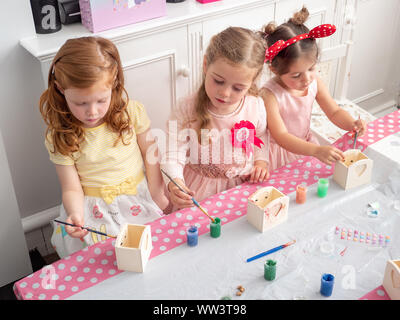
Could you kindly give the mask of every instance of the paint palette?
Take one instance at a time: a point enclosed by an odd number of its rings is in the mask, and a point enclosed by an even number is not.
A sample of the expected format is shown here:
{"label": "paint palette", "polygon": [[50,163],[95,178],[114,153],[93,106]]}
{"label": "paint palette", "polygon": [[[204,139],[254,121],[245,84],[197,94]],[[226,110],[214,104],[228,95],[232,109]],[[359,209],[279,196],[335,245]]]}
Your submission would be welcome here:
{"label": "paint palette", "polygon": [[390,238],[388,235],[378,234],[370,232],[366,232],[357,230],[354,230],[350,228],[341,228],[336,225],[335,231],[335,235],[341,240],[345,240],[365,244],[370,246],[379,247],[387,247],[390,242]]}

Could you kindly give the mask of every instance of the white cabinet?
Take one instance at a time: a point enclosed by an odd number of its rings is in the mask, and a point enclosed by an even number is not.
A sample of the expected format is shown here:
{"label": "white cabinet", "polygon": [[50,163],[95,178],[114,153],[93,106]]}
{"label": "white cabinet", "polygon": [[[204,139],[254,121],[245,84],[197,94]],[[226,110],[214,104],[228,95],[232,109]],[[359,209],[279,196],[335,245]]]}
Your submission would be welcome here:
{"label": "white cabinet", "polygon": [[152,121],[152,128],[157,128],[164,129],[167,118],[177,98],[188,94],[190,72],[188,64],[187,49],[187,28],[181,27],[167,31],[155,33],[148,36],[116,42],[121,58],[123,66],[125,78],[125,87],[131,99],[137,100],[143,103]]}
{"label": "white cabinet", "polygon": [[270,21],[274,20],[274,4],[268,1],[266,1],[258,6],[254,6],[250,8],[242,10],[232,13],[226,14],[220,17],[205,20],[203,24],[203,39],[205,47],[209,44],[208,43],[212,36],[230,26],[242,27],[251,29],[256,31],[261,30],[262,26],[267,24]]}

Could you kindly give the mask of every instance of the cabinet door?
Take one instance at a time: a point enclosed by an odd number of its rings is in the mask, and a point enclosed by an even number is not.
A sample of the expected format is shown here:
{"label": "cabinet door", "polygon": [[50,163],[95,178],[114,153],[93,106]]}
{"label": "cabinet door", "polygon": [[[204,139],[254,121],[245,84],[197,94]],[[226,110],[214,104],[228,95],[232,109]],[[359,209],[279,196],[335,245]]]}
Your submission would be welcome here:
{"label": "cabinet door", "polygon": [[187,33],[186,28],[179,28],[165,32],[161,32],[132,39],[116,42],[120,53],[125,75],[125,86],[130,98],[139,101],[144,105],[151,120],[153,129],[164,129],[170,112],[177,99],[188,94],[189,81],[189,77],[187,53]]}
{"label": "cabinet door", "polygon": [[225,29],[231,26],[242,27],[257,31],[261,30],[262,26],[268,22],[274,19],[274,6],[273,2],[268,4],[259,4],[244,10],[239,10],[234,13],[228,13],[224,15],[219,16],[215,18],[204,21],[203,26],[203,47],[206,49],[210,40],[212,36]]}
{"label": "cabinet door", "polygon": [[[256,31],[260,31],[265,24],[274,19],[274,4],[268,3],[270,4],[259,4],[244,10],[238,10],[237,12],[224,15],[204,21],[202,25],[202,42],[203,54],[205,52],[212,36],[231,26],[244,27]],[[192,69],[197,70],[197,74],[201,74],[202,62],[202,57],[197,63],[197,67],[193,64]],[[265,77],[269,75],[267,69],[261,76],[259,81],[261,83],[265,81]],[[202,77],[198,77],[198,83]]]}
{"label": "cabinet door", "polygon": [[[275,20],[278,25],[287,21],[292,17],[294,13],[300,10],[304,5],[309,11],[310,15],[305,24],[309,28],[311,29],[316,26],[322,24],[335,24],[335,9],[338,2],[342,2],[342,0],[327,0],[323,1],[317,0],[282,0],[277,3]],[[328,46],[331,46],[341,38],[336,36],[334,37],[321,38],[318,43],[321,48],[324,48]]]}

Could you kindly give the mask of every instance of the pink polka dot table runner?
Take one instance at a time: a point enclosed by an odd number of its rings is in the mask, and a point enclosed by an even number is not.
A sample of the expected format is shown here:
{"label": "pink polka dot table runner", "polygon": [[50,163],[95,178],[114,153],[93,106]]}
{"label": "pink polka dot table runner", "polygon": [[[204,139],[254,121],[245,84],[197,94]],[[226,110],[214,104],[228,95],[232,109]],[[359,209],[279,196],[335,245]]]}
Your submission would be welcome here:
{"label": "pink polka dot table runner", "polygon": [[[17,299],[65,299],[96,284],[122,272],[117,267],[114,248],[115,239],[109,239],[86,248],[54,263],[14,283],[14,291]],[[200,204],[214,217],[219,217],[223,225],[245,215],[247,210],[247,199],[257,188],[271,185],[286,194],[291,194],[299,183],[304,183],[309,186],[317,182],[319,178],[328,177],[333,174],[333,168],[312,157],[304,157],[272,172],[268,181],[262,184],[252,184],[246,183],[220,193],[206,199]],[[209,233],[209,219],[196,208],[192,207],[175,212],[150,223],[152,235],[153,248],[150,259],[176,247],[186,242],[186,229],[192,225],[196,225],[200,234]],[[400,131],[400,112],[396,111],[368,124],[366,135],[357,139],[357,148],[361,150],[387,136]],[[349,132],[335,142],[334,145],[344,151],[353,147],[353,139]]]}
{"label": "pink polka dot table runner", "polygon": [[359,299],[360,300],[391,300],[384,288],[383,286],[379,286]]}

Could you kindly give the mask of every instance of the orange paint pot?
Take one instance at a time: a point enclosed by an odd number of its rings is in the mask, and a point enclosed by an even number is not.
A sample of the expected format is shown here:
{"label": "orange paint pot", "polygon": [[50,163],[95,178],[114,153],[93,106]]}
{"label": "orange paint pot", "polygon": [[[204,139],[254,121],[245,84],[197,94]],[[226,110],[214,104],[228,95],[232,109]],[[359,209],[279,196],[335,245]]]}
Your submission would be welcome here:
{"label": "orange paint pot", "polygon": [[297,184],[296,191],[296,202],[297,204],[301,204],[305,203],[306,199],[307,192],[307,188],[306,185],[302,184],[298,185]]}

